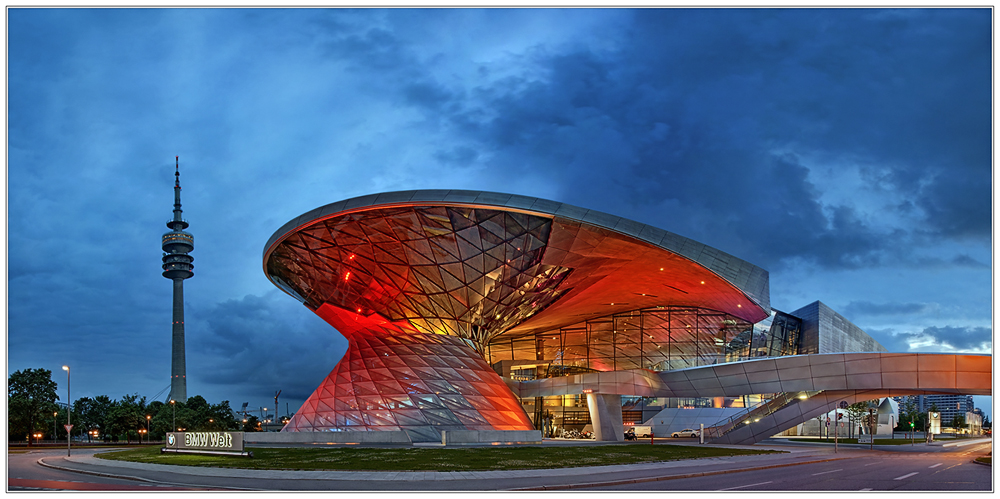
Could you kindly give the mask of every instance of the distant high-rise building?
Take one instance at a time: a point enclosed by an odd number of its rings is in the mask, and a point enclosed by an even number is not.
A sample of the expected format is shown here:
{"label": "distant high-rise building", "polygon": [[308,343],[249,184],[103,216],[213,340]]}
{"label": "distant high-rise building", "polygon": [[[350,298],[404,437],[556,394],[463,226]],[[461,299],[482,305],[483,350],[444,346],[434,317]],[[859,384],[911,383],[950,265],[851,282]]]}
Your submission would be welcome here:
{"label": "distant high-rise building", "polygon": [[179,402],[186,402],[186,372],[183,299],[183,280],[193,277],[193,257],[188,254],[193,250],[193,235],[183,231],[189,224],[181,218],[182,211],[181,206],[179,176],[179,157],[177,157],[175,167],[174,206],[172,219],[165,224],[172,230],[162,235],[163,263],[163,276],[173,281],[172,338],[171,385],[168,400],[175,400]]}
{"label": "distant high-rise building", "polygon": [[904,410],[907,404],[911,404],[918,413],[925,413],[934,409],[941,414],[940,418],[943,426],[949,426],[957,414],[965,417],[966,412],[974,412],[973,396],[969,395],[912,395],[910,396],[893,397],[901,404],[901,410]]}

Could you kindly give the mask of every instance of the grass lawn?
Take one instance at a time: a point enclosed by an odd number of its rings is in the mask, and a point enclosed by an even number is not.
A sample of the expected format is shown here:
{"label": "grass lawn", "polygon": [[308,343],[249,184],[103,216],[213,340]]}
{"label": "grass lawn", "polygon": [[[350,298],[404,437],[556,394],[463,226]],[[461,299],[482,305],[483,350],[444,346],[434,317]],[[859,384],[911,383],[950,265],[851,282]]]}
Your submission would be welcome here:
{"label": "grass lawn", "polygon": [[711,457],[773,453],[778,451],[663,445],[617,445],[553,447],[404,448],[252,448],[254,458],[245,457],[160,453],[159,448],[145,448],[97,454],[99,458],[149,463],[209,467],[256,469],[301,470],[414,471],[476,471],[555,468],[657,462]]}
{"label": "grass lawn", "polygon": [[[874,440],[874,445],[911,445],[911,440],[899,438],[894,439],[888,438]],[[822,439],[806,439],[788,438],[789,441],[814,443],[817,444],[825,444],[834,445],[834,439],[832,438],[828,440]],[[839,438],[837,443],[844,444],[858,444],[858,438]],[[912,444],[922,444],[926,441],[922,438],[913,440]]]}
{"label": "grass lawn", "polygon": [[975,459],[975,461],[986,464],[991,465],[991,456],[989,457],[980,457]]}

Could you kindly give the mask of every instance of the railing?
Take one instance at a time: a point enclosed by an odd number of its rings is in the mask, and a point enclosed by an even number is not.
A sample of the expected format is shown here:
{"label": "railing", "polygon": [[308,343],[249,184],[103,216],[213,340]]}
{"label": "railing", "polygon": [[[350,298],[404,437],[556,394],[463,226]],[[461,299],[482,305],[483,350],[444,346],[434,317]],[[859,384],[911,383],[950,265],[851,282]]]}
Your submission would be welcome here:
{"label": "railing", "polygon": [[786,406],[790,402],[796,399],[806,399],[820,393],[819,391],[799,391],[801,392],[779,394],[775,397],[767,400],[758,405],[740,412],[728,418],[721,420],[711,427],[704,429],[704,438],[707,440],[718,438],[722,436],[736,428],[741,424],[749,424],[758,420],[763,417],[773,413]]}

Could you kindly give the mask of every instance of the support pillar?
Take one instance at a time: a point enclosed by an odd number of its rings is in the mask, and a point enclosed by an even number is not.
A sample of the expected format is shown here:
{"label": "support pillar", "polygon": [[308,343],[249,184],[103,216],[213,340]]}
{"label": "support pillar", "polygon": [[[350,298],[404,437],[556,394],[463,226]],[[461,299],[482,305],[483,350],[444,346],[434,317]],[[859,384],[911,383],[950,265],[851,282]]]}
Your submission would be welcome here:
{"label": "support pillar", "polygon": [[621,395],[613,394],[603,394],[587,393],[588,408],[594,430],[596,441],[624,441],[623,419],[621,409]]}

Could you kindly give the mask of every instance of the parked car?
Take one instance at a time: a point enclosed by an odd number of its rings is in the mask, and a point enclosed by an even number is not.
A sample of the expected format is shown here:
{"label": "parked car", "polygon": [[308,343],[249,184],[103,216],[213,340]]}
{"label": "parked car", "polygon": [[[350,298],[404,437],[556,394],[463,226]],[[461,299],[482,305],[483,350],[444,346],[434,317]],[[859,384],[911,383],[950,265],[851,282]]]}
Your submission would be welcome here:
{"label": "parked car", "polygon": [[684,429],[677,432],[673,432],[671,435],[672,438],[686,437],[690,437],[695,438],[699,437],[699,430],[691,429]]}

